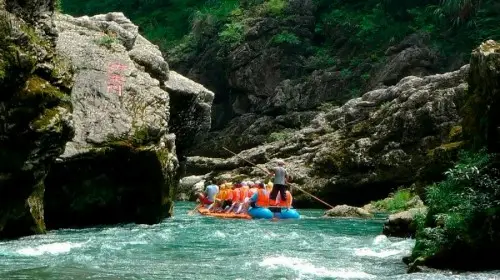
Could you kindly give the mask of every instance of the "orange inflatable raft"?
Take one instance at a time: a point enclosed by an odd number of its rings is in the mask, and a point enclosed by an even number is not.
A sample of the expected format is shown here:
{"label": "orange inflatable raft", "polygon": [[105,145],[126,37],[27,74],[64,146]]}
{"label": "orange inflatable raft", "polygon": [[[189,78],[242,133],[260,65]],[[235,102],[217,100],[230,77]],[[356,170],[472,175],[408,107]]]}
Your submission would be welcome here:
{"label": "orange inflatable raft", "polygon": [[217,213],[211,212],[207,209],[203,207],[202,207],[198,209],[198,212],[202,215],[206,216],[210,216],[219,218],[234,219],[252,219],[251,215],[245,214],[225,213]]}

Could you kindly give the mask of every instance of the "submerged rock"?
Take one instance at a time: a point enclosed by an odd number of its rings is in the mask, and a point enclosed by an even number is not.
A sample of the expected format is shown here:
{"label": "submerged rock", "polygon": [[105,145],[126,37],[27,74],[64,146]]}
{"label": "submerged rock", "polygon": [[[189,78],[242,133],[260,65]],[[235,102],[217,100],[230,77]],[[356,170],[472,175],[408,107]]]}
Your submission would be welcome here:
{"label": "submerged rock", "polygon": [[427,208],[423,207],[418,208],[413,208],[406,211],[400,212],[395,214],[391,214],[387,219],[384,224],[383,230],[383,234],[387,236],[402,237],[414,237],[416,233],[416,225],[415,218],[419,215],[425,216],[427,212]]}
{"label": "submerged rock", "polygon": [[324,217],[348,217],[365,218],[369,218],[373,217],[373,215],[367,211],[361,208],[345,205],[339,205],[329,210],[324,213]]}
{"label": "submerged rock", "polygon": [[[12,238],[30,234],[43,233],[46,229],[44,211],[44,195],[45,187],[44,180],[50,168],[50,164],[63,152],[65,143],[73,136],[73,126],[71,118],[72,105],[70,102],[71,72],[69,67],[64,67],[64,59],[54,53],[52,37],[43,31],[51,27],[50,17],[54,9],[54,1],[42,0],[35,3],[20,1],[8,1],[7,5],[1,0],[0,5],[0,208],[0,238]],[[38,21],[41,16],[45,21]]]}

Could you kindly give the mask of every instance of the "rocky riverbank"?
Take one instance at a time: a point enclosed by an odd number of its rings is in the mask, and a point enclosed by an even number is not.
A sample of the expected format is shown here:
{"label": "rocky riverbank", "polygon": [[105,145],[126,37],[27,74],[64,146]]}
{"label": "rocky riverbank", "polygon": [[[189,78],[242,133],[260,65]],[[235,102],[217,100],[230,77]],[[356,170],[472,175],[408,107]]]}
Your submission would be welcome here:
{"label": "rocky riverbank", "polygon": [[[288,133],[282,138],[239,153],[240,156],[263,167],[272,167],[274,159],[281,158],[285,160],[288,168],[293,176],[293,184],[298,184],[313,193],[322,197],[330,204],[346,204],[356,206],[361,206],[371,201],[384,198],[393,190],[402,185],[416,185],[417,193],[422,192],[423,187],[429,182],[440,179],[462,145],[459,109],[467,89],[466,79],[469,66],[464,66],[459,71],[424,77],[406,77],[393,86],[368,92],[347,102],[342,106],[316,112],[308,125],[302,129]],[[229,178],[248,177],[254,180],[263,176],[262,172],[237,157],[215,158],[194,156],[187,159],[187,175],[202,175],[215,178]],[[298,206],[310,205],[310,200],[296,192]]]}

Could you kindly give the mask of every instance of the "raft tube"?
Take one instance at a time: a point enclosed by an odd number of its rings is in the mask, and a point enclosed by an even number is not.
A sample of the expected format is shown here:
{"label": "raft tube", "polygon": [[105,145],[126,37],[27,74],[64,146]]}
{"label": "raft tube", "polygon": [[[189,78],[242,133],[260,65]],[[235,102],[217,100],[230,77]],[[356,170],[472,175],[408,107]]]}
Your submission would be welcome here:
{"label": "raft tube", "polygon": [[271,219],[273,218],[273,214],[269,209],[260,207],[254,207],[256,208],[251,208],[248,210],[248,214],[254,219]]}
{"label": "raft tube", "polygon": [[282,208],[281,211],[282,212],[278,212],[274,213],[274,218],[281,219],[300,219],[300,215],[296,209],[292,208],[288,210],[286,208]]}

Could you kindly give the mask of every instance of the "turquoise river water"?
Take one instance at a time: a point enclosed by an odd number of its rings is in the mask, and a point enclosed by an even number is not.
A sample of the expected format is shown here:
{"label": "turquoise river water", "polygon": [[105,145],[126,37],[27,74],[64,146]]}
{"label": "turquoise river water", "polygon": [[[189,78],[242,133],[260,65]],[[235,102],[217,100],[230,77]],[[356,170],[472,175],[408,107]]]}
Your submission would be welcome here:
{"label": "turquoise river water", "polygon": [[297,221],[253,221],[225,220],[186,214],[194,203],[177,203],[174,217],[154,226],[138,225],[128,225],[77,230],[66,230],[52,231],[45,235],[32,236],[13,241],[0,242],[0,279],[48,279],[52,280],[95,279],[240,279],[429,279],[500,279],[500,272],[461,274],[442,272],[435,274],[405,274],[405,266],[400,259],[409,253],[414,244],[413,240],[386,237],[381,234],[383,219],[362,220],[350,219],[322,219],[320,210],[301,210],[303,218]]}

